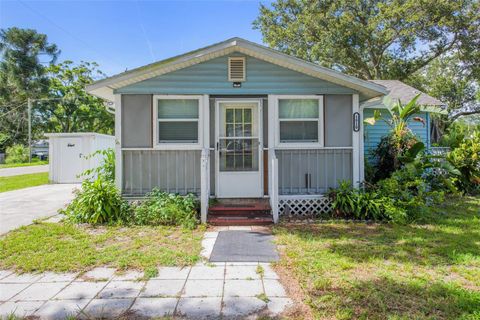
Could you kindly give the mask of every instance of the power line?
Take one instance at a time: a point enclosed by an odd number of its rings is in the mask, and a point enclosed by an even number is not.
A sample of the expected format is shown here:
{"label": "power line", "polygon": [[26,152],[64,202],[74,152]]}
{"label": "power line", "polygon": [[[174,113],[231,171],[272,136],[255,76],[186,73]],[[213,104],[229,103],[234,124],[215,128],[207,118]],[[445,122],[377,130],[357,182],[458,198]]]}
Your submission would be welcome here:
{"label": "power line", "polygon": [[108,58],[108,60],[112,60],[112,61],[123,69],[126,68],[114,58],[101,53],[97,51],[91,45],[75,35],[69,31],[62,27],[42,13],[31,7],[21,0],[18,0],[19,2],[20,3],[34,13],[38,15],[46,20],[61,30],[74,39],[80,42],[86,46],[89,47],[90,50],[94,52],[98,55],[105,57],[103,58]]}

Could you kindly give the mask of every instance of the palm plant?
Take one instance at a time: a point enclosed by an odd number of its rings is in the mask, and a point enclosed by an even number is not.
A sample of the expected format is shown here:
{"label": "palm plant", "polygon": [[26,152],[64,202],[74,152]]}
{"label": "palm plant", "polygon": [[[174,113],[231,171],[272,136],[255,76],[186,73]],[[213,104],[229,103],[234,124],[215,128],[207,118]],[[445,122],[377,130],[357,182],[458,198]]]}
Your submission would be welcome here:
{"label": "palm plant", "polygon": [[367,124],[374,125],[378,120],[383,120],[391,129],[388,135],[383,138],[375,152],[378,159],[377,168],[384,172],[386,168],[390,168],[384,173],[387,177],[390,172],[395,170],[405,163],[411,162],[415,159],[419,152],[423,150],[425,146],[422,142],[417,139],[412,131],[408,126],[409,121],[411,120],[425,124],[425,119],[414,115],[421,111],[417,101],[420,95],[417,95],[410,101],[404,105],[399,101],[395,103],[388,97],[384,98],[383,102],[387,107],[390,117],[382,117],[381,111],[377,110],[374,111],[374,116],[363,121]]}

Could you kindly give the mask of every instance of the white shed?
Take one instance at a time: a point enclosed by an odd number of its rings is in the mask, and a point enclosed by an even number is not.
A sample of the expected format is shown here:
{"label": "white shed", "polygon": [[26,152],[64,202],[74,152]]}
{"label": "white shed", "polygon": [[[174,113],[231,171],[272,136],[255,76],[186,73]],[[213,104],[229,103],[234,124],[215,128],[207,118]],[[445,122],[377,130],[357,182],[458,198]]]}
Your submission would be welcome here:
{"label": "white shed", "polygon": [[49,178],[52,183],[76,183],[81,182],[84,178],[78,176],[85,171],[98,166],[101,162],[102,156],[86,157],[98,150],[105,150],[110,148],[115,149],[115,137],[109,135],[94,133],[50,133],[45,135],[50,139],[49,148]]}

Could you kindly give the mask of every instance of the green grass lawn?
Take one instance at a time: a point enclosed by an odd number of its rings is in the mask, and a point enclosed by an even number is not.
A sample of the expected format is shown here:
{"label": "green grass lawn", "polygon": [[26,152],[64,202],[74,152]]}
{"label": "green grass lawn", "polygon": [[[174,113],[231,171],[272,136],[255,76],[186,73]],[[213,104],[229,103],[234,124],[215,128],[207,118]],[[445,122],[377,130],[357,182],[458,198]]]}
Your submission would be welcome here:
{"label": "green grass lawn", "polygon": [[203,227],[192,231],[175,227],[160,226],[156,227],[142,226],[123,227],[115,226],[105,226],[93,227],[86,225],[76,225],[65,223],[52,223],[40,222],[9,232],[0,242],[0,269],[12,269],[18,272],[33,272],[54,271],[58,272],[77,271],[84,271],[96,266],[110,266],[121,269],[151,270],[159,266],[179,266],[190,265],[200,261],[201,241],[203,234]]}
{"label": "green grass lawn", "polygon": [[38,173],[21,175],[2,177],[0,177],[0,192],[10,191],[30,187],[37,186],[50,183],[49,182],[48,172],[44,172],[42,173]]}
{"label": "green grass lawn", "polygon": [[34,161],[30,163],[18,163],[4,164],[0,164],[0,169],[7,168],[22,167],[31,166],[44,165],[48,164],[48,161]]}
{"label": "green grass lawn", "polygon": [[282,249],[282,258],[278,266],[284,272],[297,278],[315,319],[480,319],[480,197],[451,198],[441,207],[437,208],[429,223],[405,225],[373,224],[338,222],[307,225],[283,224],[274,229],[277,241]]}

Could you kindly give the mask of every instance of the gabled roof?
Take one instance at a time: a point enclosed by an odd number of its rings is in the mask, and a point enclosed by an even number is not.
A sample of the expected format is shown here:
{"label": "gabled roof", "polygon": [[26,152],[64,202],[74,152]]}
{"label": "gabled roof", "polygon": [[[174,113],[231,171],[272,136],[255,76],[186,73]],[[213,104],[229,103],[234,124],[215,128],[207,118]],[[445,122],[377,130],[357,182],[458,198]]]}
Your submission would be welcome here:
{"label": "gabled roof", "polygon": [[350,88],[360,92],[365,99],[370,99],[375,97],[382,96],[387,93],[384,87],[375,83],[359,79],[325,67],[293,57],[270,48],[239,38],[233,38],[222,42],[177,56],[128,71],[119,74],[96,82],[90,85],[86,88],[89,93],[99,97],[110,101],[114,100],[114,90],[138,82],[187,67],[235,52],[240,52],[253,57],[305,74]]}
{"label": "gabled roof", "polygon": [[[446,104],[439,100],[421,91],[398,80],[370,80],[370,81],[383,86],[387,89],[388,93],[386,98],[394,103],[399,101],[403,104],[406,104],[419,94],[420,94],[416,104],[420,105],[422,111],[438,113],[446,113],[445,108]],[[382,98],[374,98],[361,104],[363,108],[387,108]]]}

